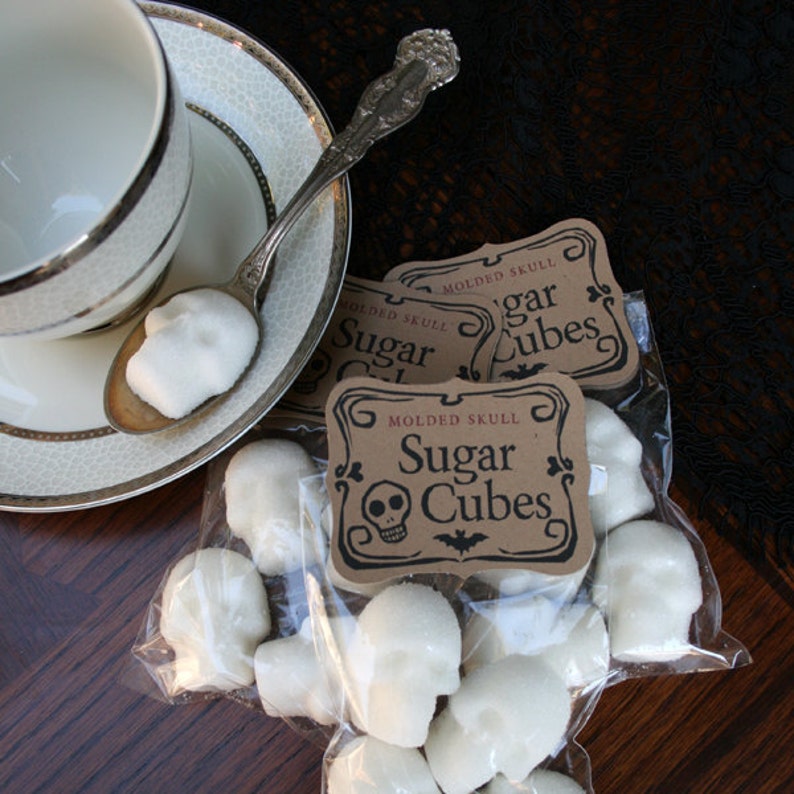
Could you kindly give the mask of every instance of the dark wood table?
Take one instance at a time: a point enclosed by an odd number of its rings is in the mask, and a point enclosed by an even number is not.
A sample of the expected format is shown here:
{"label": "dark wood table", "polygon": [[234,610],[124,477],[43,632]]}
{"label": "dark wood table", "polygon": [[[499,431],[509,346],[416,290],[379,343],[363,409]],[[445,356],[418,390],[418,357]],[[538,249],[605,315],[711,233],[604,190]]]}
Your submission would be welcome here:
{"label": "dark wood table", "polygon": [[[227,700],[171,707],[134,690],[130,652],[146,608],[168,562],[195,541],[205,472],[199,471],[178,482],[120,505],[53,515],[0,514],[0,593],[0,791],[16,794],[35,792],[251,792],[286,794],[319,792],[322,751],[282,722]],[[791,581],[777,571],[755,566],[707,524],[697,524],[722,588],[725,628],[749,647],[755,662],[741,669],[622,683],[606,691],[579,739],[591,757],[596,792],[699,792],[784,794],[794,789],[791,749],[794,744],[794,663],[791,651],[794,632]]]}
{"label": "dark wood table", "polygon": [[[791,256],[794,220],[791,14],[785,3],[715,2],[477,2],[473,0],[406,2],[196,0],[196,5],[227,19],[273,46],[306,79],[338,128],[345,122],[366,82],[389,66],[398,37],[420,26],[449,26],[462,46],[463,66],[459,80],[429,100],[419,120],[373,150],[351,177],[354,209],[350,272],[376,278],[403,260],[447,257],[532,234],[562,218],[584,216],[599,224],[607,238],[617,279],[626,290],[645,290],[671,389],[675,451],[672,496],[689,516],[705,544],[722,591],[724,628],[748,647],[754,663],[738,670],[629,681],[607,689],[579,739],[591,757],[595,790],[601,794],[788,794],[794,790],[794,572],[791,566]],[[225,699],[174,707],[141,693],[130,652],[149,601],[168,564],[196,540],[207,467],[158,489],[119,504],[61,513],[0,513],[0,792],[74,794],[212,792],[319,793],[323,750],[282,722]]]}

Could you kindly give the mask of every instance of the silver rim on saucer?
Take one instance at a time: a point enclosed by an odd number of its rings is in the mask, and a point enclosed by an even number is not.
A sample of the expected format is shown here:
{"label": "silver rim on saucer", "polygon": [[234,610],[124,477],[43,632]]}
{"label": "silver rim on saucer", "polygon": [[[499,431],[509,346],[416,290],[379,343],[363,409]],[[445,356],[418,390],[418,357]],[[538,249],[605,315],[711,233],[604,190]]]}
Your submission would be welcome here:
{"label": "silver rim on saucer", "polygon": [[[147,491],[183,476],[224,450],[261,419],[297,377],[322,336],[341,288],[350,244],[350,200],[348,179],[339,180],[319,199],[313,217],[292,232],[297,243],[285,242],[263,310],[266,321],[271,323],[272,345],[264,351],[245,387],[210,416],[183,429],[141,438],[115,433],[104,427],[55,433],[0,425],[0,509],[30,512],[58,511],[116,502]],[[202,106],[251,146],[250,169],[263,168],[280,206],[298,185],[332,135],[329,119],[303,81],[267,46],[220,19],[181,6],[144,2],[142,6],[161,36],[187,102]],[[295,133],[282,131],[276,141],[263,143],[269,123],[261,102],[254,107],[248,92],[270,91],[280,111],[272,126],[300,123]],[[270,148],[284,146],[297,162],[282,163]],[[228,74],[221,69],[241,71],[239,87],[227,89]],[[217,74],[206,77],[206,62],[222,61]],[[213,78],[224,86],[204,88],[201,81]],[[246,112],[260,114],[255,118],[241,118]],[[313,264],[321,250],[320,263]],[[211,50],[209,58],[201,49]]]}

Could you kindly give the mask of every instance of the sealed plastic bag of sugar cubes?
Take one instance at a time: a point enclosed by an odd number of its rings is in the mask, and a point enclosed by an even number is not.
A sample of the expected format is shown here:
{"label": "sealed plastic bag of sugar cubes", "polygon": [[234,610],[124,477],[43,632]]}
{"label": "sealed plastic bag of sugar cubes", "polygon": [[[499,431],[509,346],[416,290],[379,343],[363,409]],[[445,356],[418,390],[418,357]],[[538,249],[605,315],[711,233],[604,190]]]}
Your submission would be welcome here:
{"label": "sealed plastic bag of sugar cubes", "polygon": [[[682,511],[666,495],[673,467],[668,395],[643,300],[633,294],[624,303],[643,360],[638,382],[619,395],[603,394],[585,397],[585,442],[591,473],[588,501],[595,538],[594,552],[580,569],[559,576],[523,568],[484,569],[466,578],[445,574],[404,575],[363,586],[343,577],[329,561],[335,531],[324,476],[328,459],[327,429],[265,422],[210,465],[197,542],[166,566],[161,584],[151,601],[132,654],[149,675],[150,693],[176,704],[209,697],[229,697],[279,718],[326,749],[324,784],[326,792],[591,791],[589,760],[575,737],[597,705],[601,689],[629,677],[727,669],[750,661],[744,646],[722,630],[720,594],[703,545]],[[371,499],[374,525],[400,522],[399,494],[381,493]]]}
{"label": "sealed plastic bag of sugar cubes", "polygon": [[270,423],[256,428],[209,466],[200,522],[194,540],[173,560],[167,561],[160,584],[152,597],[132,651],[135,667],[145,675],[127,675],[129,685],[175,705],[223,696],[288,720],[294,728],[324,746],[339,718],[335,687],[326,682],[327,671],[319,667],[310,625],[303,570],[310,549],[303,538],[300,515],[300,483],[323,469],[325,431]]}
{"label": "sealed plastic bag of sugar cubes", "polygon": [[[641,296],[627,296],[626,308],[641,351],[642,368],[637,382],[610,405],[608,394],[585,398],[585,442],[591,475],[588,505],[596,540],[593,554],[580,569],[560,576],[527,568],[487,568],[466,578],[449,575],[406,575],[363,584],[345,578],[333,565],[327,550],[335,541],[334,518],[321,478],[303,483],[304,529],[315,537],[315,551],[306,560],[306,589],[318,655],[335,666],[342,697],[341,723],[326,753],[324,784],[327,793],[389,791],[433,792],[592,791],[589,758],[575,738],[598,703],[600,691],[629,677],[729,669],[750,662],[745,647],[722,629],[720,593],[704,547],[688,519],[667,495],[672,463],[668,394]],[[366,505],[371,523],[392,543],[405,523],[406,499],[399,489],[380,488]]]}
{"label": "sealed plastic bag of sugar cubes", "polygon": [[[609,648],[604,620],[595,605],[560,583],[539,582],[524,596],[503,597],[450,575],[410,575],[364,587],[345,580],[316,553],[306,571],[306,589],[318,655],[335,668],[342,719],[325,755],[324,784],[326,792],[437,792],[510,791],[511,782],[546,776],[582,791],[589,790],[589,761],[574,738],[592,712],[609,673]],[[304,482],[304,526],[323,548],[333,530],[323,503],[321,483]],[[551,759],[559,770],[536,769]]]}

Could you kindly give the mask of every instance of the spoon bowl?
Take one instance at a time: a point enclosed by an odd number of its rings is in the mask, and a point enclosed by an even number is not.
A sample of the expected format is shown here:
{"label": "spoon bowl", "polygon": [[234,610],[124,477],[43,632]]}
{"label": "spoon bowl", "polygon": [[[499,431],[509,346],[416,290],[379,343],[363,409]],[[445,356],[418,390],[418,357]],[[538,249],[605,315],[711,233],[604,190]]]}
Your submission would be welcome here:
{"label": "spoon bowl", "polygon": [[[214,395],[183,416],[174,418],[164,414],[133,391],[126,376],[129,360],[140,350],[147,338],[145,319],[138,322],[124,340],[115,357],[110,373],[119,372],[124,376],[108,377],[105,388],[105,411],[110,423],[115,429],[130,433],[149,433],[180,425],[196,418],[212,408],[231,391],[245,376],[258,356],[264,334],[263,322],[260,314],[245,303],[244,297],[228,283],[222,283],[208,288],[230,294],[248,310],[257,323],[257,340],[248,364],[228,390]],[[163,306],[177,295],[185,295],[208,287],[197,286],[169,296],[151,308]]]}
{"label": "spoon bowl", "polygon": [[[121,433],[144,434],[174,428],[195,419],[217,405],[246,376],[260,349],[264,330],[260,309],[263,294],[278,247],[295,223],[323,190],[360,160],[374,142],[402,126],[417,115],[429,93],[453,79],[457,74],[460,62],[457,48],[448,31],[427,29],[415,32],[400,41],[393,68],[367,86],[348,126],[333,138],[304,182],[287,204],[274,223],[240,265],[228,283],[203,288],[223,291],[241,303],[254,317],[258,330],[258,341],[248,363],[234,383],[218,392],[186,414],[175,417],[166,416],[135,393],[127,381],[127,365],[147,339],[145,324],[148,313],[142,317],[122,344],[109,369],[104,392],[104,407],[109,424]],[[173,294],[157,305],[163,306],[173,299]],[[196,287],[184,292],[194,291],[203,287]]]}

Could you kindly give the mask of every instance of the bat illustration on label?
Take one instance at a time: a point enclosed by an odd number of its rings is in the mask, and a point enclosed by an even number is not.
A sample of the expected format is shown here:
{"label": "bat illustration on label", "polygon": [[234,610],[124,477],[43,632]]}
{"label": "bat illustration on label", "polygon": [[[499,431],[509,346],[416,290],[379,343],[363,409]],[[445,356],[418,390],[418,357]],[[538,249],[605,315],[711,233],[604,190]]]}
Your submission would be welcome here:
{"label": "bat illustration on label", "polygon": [[436,534],[434,538],[457,551],[462,555],[473,548],[481,542],[488,539],[488,535],[480,532],[473,533],[472,535],[466,535],[465,530],[456,529],[455,534],[445,533]]}

